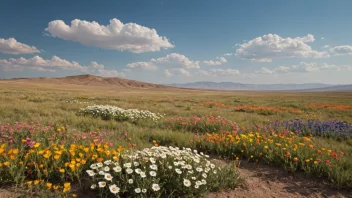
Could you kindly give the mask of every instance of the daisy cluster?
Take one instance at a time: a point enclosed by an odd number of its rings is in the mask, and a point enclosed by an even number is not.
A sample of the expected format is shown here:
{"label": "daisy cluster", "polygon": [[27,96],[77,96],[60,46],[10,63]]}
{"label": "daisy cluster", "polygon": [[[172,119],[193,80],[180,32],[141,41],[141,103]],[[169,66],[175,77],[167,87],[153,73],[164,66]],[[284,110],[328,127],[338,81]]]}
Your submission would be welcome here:
{"label": "daisy cluster", "polygon": [[85,108],[81,108],[79,111],[79,114],[84,115],[91,115],[95,117],[101,117],[101,119],[105,120],[109,120],[113,119],[119,121],[126,121],[135,122],[139,120],[146,120],[157,121],[163,117],[164,116],[154,113],[153,113],[147,110],[129,109],[124,109],[116,106],[106,105],[93,105]]}
{"label": "daisy cluster", "polygon": [[109,192],[116,195],[120,194],[136,197],[153,197],[171,193],[180,196],[201,194],[209,190],[207,179],[217,174],[220,168],[218,168],[207,159],[209,156],[199,153],[188,148],[181,149],[173,147],[159,147],[146,148],[146,149],[123,155],[118,161],[109,160],[102,162],[91,164],[90,169],[86,171],[91,178],[93,183],[91,189],[99,189],[100,192]]}

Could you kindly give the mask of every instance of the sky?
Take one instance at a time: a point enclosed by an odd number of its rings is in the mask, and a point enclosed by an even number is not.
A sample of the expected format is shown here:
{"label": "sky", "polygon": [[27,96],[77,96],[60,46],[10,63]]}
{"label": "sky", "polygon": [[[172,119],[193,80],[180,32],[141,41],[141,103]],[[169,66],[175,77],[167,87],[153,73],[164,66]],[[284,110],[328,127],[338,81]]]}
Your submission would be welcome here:
{"label": "sky", "polygon": [[89,74],[107,77],[119,77],[141,81],[162,84],[204,81],[249,83],[254,84],[289,83],[307,83],[352,84],[352,12],[350,12],[352,1],[348,0],[333,1],[329,0],[297,0],[293,1],[271,0],[260,1],[250,0],[147,0],[71,1],[63,0],[57,1],[37,0],[33,1],[23,0],[2,0],[0,8],[0,78],[41,77],[59,77],[84,74]]}

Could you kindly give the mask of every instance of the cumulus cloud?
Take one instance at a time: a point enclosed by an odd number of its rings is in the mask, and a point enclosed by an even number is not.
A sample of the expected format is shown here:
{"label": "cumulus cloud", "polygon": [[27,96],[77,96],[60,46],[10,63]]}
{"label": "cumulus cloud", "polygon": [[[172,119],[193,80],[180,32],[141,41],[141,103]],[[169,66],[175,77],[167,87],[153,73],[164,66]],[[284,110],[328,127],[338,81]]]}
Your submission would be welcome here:
{"label": "cumulus cloud", "polygon": [[164,70],[164,74],[166,77],[170,77],[175,75],[184,76],[191,76],[191,73],[183,68],[174,68],[172,69],[166,69]]}
{"label": "cumulus cloud", "polygon": [[234,76],[239,75],[241,74],[239,70],[229,69],[211,69],[209,70],[200,70],[199,73],[201,76]]}
{"label": "cumulus cloud", "polygon": [[321,48],[329,48],[331,46],[327,45],[325,45]]}
{"label": "cumulus cloud", "polygon": [[336,46],[332,48],[330,48],[330,52],[335,55],[352,55],[352,46],[348,45],[343,45],[341,46]]}
{"label": "cumulus cloud", "polygon": [[27,45],[19,42],[14,38],[4,39],[0,38],[0,53],[8,54],[12,54],[16,55],[21,54],[25,54],[38,53],[40,52],[36,47]]}
{"label": "cumulus cloud", "polygon": [[70,70],[74,70],[86,73],[96,73],[100,75],[107,76],[123,76],[123,73],[118,72],[115,70],[105,70],[103,65],[98,63],[94,61],[89,65],[85,66],[78,63],[78,62],[66,60],[54,55],[51,59],[44,59],[39,56],[35,56],[28,59],[22,57],[17,59],[12,58],[8,59],[0,59],[0,67],[6,72],[22,71],[25,69],[29,69],[37,71],[46,72],[54,72],[58,69]]}
{"label": "cumulus cloud", "polygon": [[234,54],[230,53],[225,53],[224,56],[232,56]]}
{"label": "cumulus cloud", "polygon": [[199,63],[199,61],[193,61],[189,59],[185,56],[177,53],[171,53],[164,57],[159,58],[155,59],[151,59],[151,63],[152,62],[156,64],[161,64],[166,67],[179,67],[189,69],[198,69],[200,68]]}
{"label": "cumulus cloud", "polygon": [[151,70],[156,70],[157,68],[158,67],[151,62],[135,62],[133,63],[127,64],[127,67],[130,68],[137,68]]}
{"label": "cumulus cloud", "polygon": [[160,51],[161,47],[165,49],[174,47],[174,45],[170,43],[166,37],[159,36],[156,30],[133,23],[123,23],[115,18],[110,20],[109,24],[105,26],[93,21],[92,22],[83,20],[76,19],[71,21],[71,25],[67,25],[63,20],[56,20],[49,22],[48,27],[45,29],[51,36],[84,44],[84,45],[100,47],[100,48],[133,52],[134,53],[138,53]]}
{"label": "cumulus cloud", "polygon": [[207,61],[203,61],[203,63],[209,66],[215,66],[220,65],[227,62],[227,60],[223,57],[217,57],[217,60],[215,61],[211,60]]}
{"label": "cumulus cloud", "polygon": [[291,37],[283,38],[276,34],[267,34],[244,43],[237,49],[235,55],[243,59],[250,60],[254,62],[272,62],[273,59],[286,58],[292,58],[296,57],[303,58],[322,58],[329,57],[329,55],[326,51],[321,52],[313,50],[307,43],[312,42],[315,40],[313,35],[309,34],[307,36],[303,37],[289,38]]}
{"label": "cumulus cloud", "polygon": [[302,62],[298,65],[286,66],[280,66],[276,68],[271,69],[264,67],[260,68],[260,69],[255,71],[255,73],[262,74],[269,74],[288,73],[304,73],[317,72],[325,70],[334,70],[338,71],[342,69],[348,69],[348,66],[338,66],[331,64],[324,63],[320,64],[314,62],[310,63]]}
{"label": "cumulus cloud", "polygon": [[127,67],[133,69],[137,68],[144,69],[155,70],[159,67],[170,68],[179,69],[177,68],[190,69],[198,69],[200,68],[199,63],[199,61],[193,61],[189,59],[185,56],[177,53],[171,53],[166,56],[155,59],[154,58],[147,62],[136,62],[127,64]]}

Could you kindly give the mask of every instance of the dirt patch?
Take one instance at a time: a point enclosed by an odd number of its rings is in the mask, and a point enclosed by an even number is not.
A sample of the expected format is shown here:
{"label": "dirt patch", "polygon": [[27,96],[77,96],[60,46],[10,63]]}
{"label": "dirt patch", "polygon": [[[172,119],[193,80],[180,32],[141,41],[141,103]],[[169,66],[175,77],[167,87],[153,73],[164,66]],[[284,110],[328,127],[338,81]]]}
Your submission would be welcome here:
{"label": "dirt patch", "polygon": [[334,190],[328,187],[326,183],[316,178],[309,178],[302,174],[290,175],[282,169],[278,167],[273,167],[262,164],[257,165],[252,163],[245,163],[247,162],[241,164],[239,170],[241,174],[245,179],[245,184],[241,187],[229,192],[213,193],[205,197],[210,198],[231,198],[235,197],[256,198],[266,198],[270,197],[275,198],[289,198],[314,197],[348,198],[352,197],[352,191],[344,191]]}

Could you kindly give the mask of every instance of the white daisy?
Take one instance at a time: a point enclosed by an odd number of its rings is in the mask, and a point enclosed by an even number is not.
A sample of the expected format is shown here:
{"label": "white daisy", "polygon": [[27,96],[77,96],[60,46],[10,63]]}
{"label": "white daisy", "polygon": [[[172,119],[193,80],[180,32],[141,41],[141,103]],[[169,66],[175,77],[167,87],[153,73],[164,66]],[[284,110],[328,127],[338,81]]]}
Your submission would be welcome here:
{"label": "white daisy", "polygon": [[92,164],[90,167],[92,170],[93,168],[93,170],[98,168],[96,164]]}
{"label": "white daisy", "polygon": [[136,188],[135,191],[136,193],[140,193],[141,191],[141,189],[140,188]]}
{"label": "white daisy", "polygon": [[92,170],[88,170],[85,172],[87,172],[89,176],[94,176],[96,173]]}
{"label": "white daisy", "polygon": [[104,177],[106,180],[111,181],[113,177],[112,178],[111,174],[107,173],[104,175]]}
{"label": "white daisy", "polygon": [[99,168],[103,167],[103,164],[100,162],[96,164],[98,168],[99,166]]}
{"label": "white daisy", "polygon": [[197,185],[194,186],[196,190],[197,189],[200,187]]}
{"label": "white daisy", "polygon": [[139,166],[139,163],[138,162],[133,162],[134,166],[137,166],[135,167]]}
{"label": "white daisy", "polygon": [[176,173],[181,174],[182,174],[182,171],[179,169],[175,169]]}
{"label": "white daisy", "polygon": [[133,179],[129,179],[128,182],[129,184],[133,184]]}
{"label": "white daisy", "polygon": [[205,178],[207,178],[207,175],[208,174],[204,173],[201,175]]}
{"label": "white daisy", "polygon": [[142,193],[146,193],[147,191],[147,189],[142,189]]}
{"label": "white daisy", "polygon": [[146,176],[145,172],[141,172],[140,175],[142,178],[145,178]]}
{"label": "white daisy", "polygon": [[119,193],[120,189],[121,188],[117,187],[114,183],[113,185],[109,186],[110,192],[114,194],[115,194]]}
{"label": "white daisy", "polygon": [[196,181],[196,185],[200,186],[201,184],[202,186],[202,182],[200,181]]}
{"label": "white daisy", "polygon": [[117,166],[112,169],[116,172],[121,172],[122,168],[119,166]]}
{"label": "white daisy", "polygon": [[101,175],[105,175],[105,172],[103,171],[99,171],[99,173],[97,174]]}
{"label": "white daisy", "polygon": [[160,189],[159,185],[158,184],[154,184],[153,183],[152,188],[154,191],[159,191]]}
{"label": "white daisy", "polygon": [[191,186],[191,184],[190,180],[186,179],[184,179],[183,184],[187,187]]}
{"label": "white daisy", "polygon": [[150,175],[154,177],[156,176],[156,172],[154,171],[150,171]]}
{"label": "white daisy", "polygon": [[154,165],[150,165],[150,168],[153,170],[157,170],[158,169],[157,165],[153,164]]}
{"label": "white daisy", "polygon": [[196,180],[196,177],[191,177],[192,180]]}
{"label": "white daisy", "polygon": [[104,164],[109,165],[113,162],[110,160],[108,160],[104,162]]}
{"label": "white daisy", "polygon": [[154,164],[155,162],[156,164],[156,162],[155,158],[150,158],[150,160],[149,158],[150,162]]}
{"label": "white daisy", "polygon": [[97,186],[98,185],[95,184],[91,185],[91,189],[95,189]]}
{"label": "white daisy", "polygon": [[104,170],[106,172],[110,171],[110,169],[107,165],[106,167],[105,165]]}
{"label": "white daisy", "polygon": [[129,168],[128,169],[127,167],[126,172],[129,174],[133,173],[133,169]]}
{"label": "white daisy", "polygon": [[98,182],[98,184],[100,188],[104,188],[106,186],[106,182],[105,181],[102,181]]}
{"label": "white daisy", "polygon": [[200,167],[199,166],[196,170],[199,172],[202,172],[204,170]]}
{"label": "white daisy", "polygon": [[142,173],[141,172],[141,169],[137,168],[136,170],[135,168],[135,172],[138,174]]}
{"label": "white daisy", "polygon": [[204,179],[201,180],[203,185],[207,184],[206,180]]}

